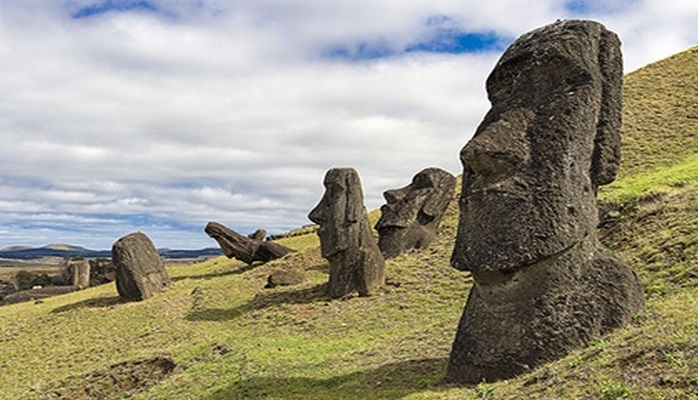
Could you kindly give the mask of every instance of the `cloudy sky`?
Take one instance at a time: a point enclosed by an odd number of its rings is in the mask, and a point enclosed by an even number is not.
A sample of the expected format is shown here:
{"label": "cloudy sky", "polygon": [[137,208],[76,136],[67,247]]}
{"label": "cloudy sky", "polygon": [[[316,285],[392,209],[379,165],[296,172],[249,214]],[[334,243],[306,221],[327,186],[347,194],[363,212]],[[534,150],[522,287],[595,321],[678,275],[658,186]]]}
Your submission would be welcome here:
{"label": "cloudy sky", "polygon": [[160,247],[190,249],[217,246],[202,229],[212,219],[245,234],[261,227],[274,234],[309,223],[306,216],[323,194],[322,178],[329,167],[351,166],[360,171],[368,209],[382,205],[382,191],[407,184],[417,171],[433,165],[460,174],[458,154],[488,108],[483,82],[501,53],[514,38],[532,29],[565,18],[597,19],[622,37],[626,72],[698,44],[698,3],[694,0],[339,0],[0,0],[0,246],[65,243],[106,250],[121,236],[140,229]]}

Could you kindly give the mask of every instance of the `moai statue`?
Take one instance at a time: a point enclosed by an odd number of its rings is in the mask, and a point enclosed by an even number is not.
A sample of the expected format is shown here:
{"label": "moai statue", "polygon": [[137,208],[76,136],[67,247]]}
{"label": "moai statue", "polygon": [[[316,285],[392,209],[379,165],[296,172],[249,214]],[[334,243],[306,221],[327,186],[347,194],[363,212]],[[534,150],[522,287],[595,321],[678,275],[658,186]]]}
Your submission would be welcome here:
{"label": "moai statue", "polygon": [[127,301],[139,301],[144,300],[163,290],[170,285],[171,281],[165,269],[162,261],[152,241],[144,234],[139,231],[125,236],[116,241],[112,247],[112,261],[116,270],[116,287],[121,299]]}
{"label": "moai statue", "polygon": [[262,241],[266,239],[267,235],[267,233],[265,229],[258,229],[254,232],[249,234],[248,237],[249,238],[254,240],[258,240]]}
{"label": "moai statue", "polygon": [[597,188],[614,180],[620,162],[620,145],[622,62],[619,38],[596,21],[565,20],[537,29],[517,39],[504,53],[487,80],[487,90],[492,107],[460,155],[464,167],[458,234],[451,261],[452,267],[471,272],[474,281],[451,351],[447,375],[450,380],[465,383],[507,379],[555,359],[628,322],[644,308],[643,290],[637,276],[630,267],[599,243],[596,231],[598,216],[596,197]]}
{"label": "moai statue", "polygon": [[439,168],[428,168],[421,171],[414,176],[410,184],[402,188],[385,191],[383,195],[387,203],[381,207],[381,217],[375,227],[379,234],[378,246],[386,259],[395,257],[409,249],[425,247],[436,239],[436,231],[447,208],[452,198],[456,182],[456,178],[451,174]]}
{"label": "moai statue", "polygon": [[205,232],[212,238],[218,242],[224,254],[229,258],[235,258],[244,262],[250,265],[257,261],[263,263],[280,258],[287,254],[296,250],[284,246],[270,241],[265,241],[266,231],[261,228],[248,236],[244,236],[232,230],[217,222],[209,222],[205,228]]}
{"label": "moai statue", "polygon": [[330,272],[328,290],[331,297],[336,298],[342,297],[356,291],[362,296],[370,296],[384,283],[384,269],[385,262],[374,238],[363,202],[361,183],[357,172],[350,168],[334,168],[327,172],[324,179],[325,192],[320,202],[309,214],[309,219],[320,225],[318,235],[320,239],[322,256],[329,260]]}
{"label": "moai statue", "polygon": [[78,288],[86,288],[90,286],[90,264],[88,260],[81,258],[77,258],[73,259],[66,259],[63,263],[64,272],[63,273],[65,282]]}

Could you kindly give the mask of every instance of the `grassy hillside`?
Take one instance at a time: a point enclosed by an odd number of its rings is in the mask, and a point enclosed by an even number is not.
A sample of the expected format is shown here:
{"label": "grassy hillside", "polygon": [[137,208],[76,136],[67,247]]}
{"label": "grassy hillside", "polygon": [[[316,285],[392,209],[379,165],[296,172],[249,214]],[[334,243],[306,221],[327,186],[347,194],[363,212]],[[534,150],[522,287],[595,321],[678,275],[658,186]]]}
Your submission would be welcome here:
{"label": "grassy hillside", "polygon": [[625,75],[623,91],[624,99],[623,132],[623,163],[620,175],[620,179],[641,173],[653,172],[663,167],[679,165],[688,160],[696,161],[698,144],[698,51],[698,46]]}
{"label": "grassy hillside", "polygon": [[[639,272],[647,291],[647,311],[631,324],[558,361],[510,381],[466,387],[451,386],[443,382],[451,342],[472,282],[467,275],[448,267],[457,221],[456,201],[451,204],[436,244],[388,261],[389,282],[377,297],[330,300],[324,293],[328,264],[320,257],[315,234],[286,238],[280,242],[301,251],[263,266],[248,267],[237,261],[219,258],[195,265],[168,267],[175,284],[169,291],[141,303],[120,303],[113,284],[45,300],[39,304],[29,303],[0,307],[0,399],[117,399],[605,399],[698,399],[698,181],[695,103],[698,89],[692,73],[698,69],[698,49],[693,49],[628,75],[625,81],[625,157],[619,181],[601,192],[604,215],[601,233],[604,243],[618,252]],[[296,287],[263,289],[268,274],[276,268],[303,268],[309,281]],[[675,87],[685,88],[679,98],[670,95]]]}

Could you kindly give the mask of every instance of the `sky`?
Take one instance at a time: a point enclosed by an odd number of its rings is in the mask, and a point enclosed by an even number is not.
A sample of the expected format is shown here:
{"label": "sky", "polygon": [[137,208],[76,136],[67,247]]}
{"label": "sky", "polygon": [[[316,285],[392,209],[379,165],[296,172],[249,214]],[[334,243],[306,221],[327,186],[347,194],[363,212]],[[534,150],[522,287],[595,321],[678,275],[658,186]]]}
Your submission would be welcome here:
{"label": "sky", "polygon": [[309,224],[307,214],[322,197],[324,172],[333,167],[354,167],[360,174],[368,210],[380,207],[384,190],[405,186],[419,170],[436,166],[458,175],[461,171],[458,155],[489,107],[483,83],[500,55],[517,36],[560,19],[594,19],[621,36],[626,73],[698,44],[698,2],[694,0],[338,0],[0,0],[0,247],[65,243],[98,250],[109,249],[118,238],[135,231],[145,232],[159,248],[194,249],[218,246],[202,231],[208,221],[217,221],[245,235],[261,227],[274,234]]}

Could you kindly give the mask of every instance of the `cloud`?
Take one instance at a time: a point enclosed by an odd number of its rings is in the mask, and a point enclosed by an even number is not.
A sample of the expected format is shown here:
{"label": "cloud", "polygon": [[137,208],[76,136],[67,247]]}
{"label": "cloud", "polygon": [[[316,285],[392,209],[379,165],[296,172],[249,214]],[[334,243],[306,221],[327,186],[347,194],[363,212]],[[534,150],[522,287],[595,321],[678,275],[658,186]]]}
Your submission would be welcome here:
{"label": "cloud", "polygon": [[316,0],[163,1],[74,0],[56,1],[26,0],[21,2],[0,0],[0,130],[3,144],[0,148],[0,246],[64,242],[105,250],[120,236],[139,229],[147,233],[159,246],[177,248],[216,246],[201,230],[208,220],[217,220],[245,234],[261,227],[275,233],[309,223],[305,216],[321,197],[324,172],[334,166],[355,166],[363,181],[367,208],[379,207],[384,189],[405,186],[420,169],[434,165],[459,174],[458,154],[488,108],[483,82],[505,46],[522,33],[560,18],[579,17],[599,19],[623,37],[626,67],[633,69],[698,43],[693,24],[698,14],[694,2],[646,0],[601,2],[506,0],[488,2],[367,0],[332,2]]}

